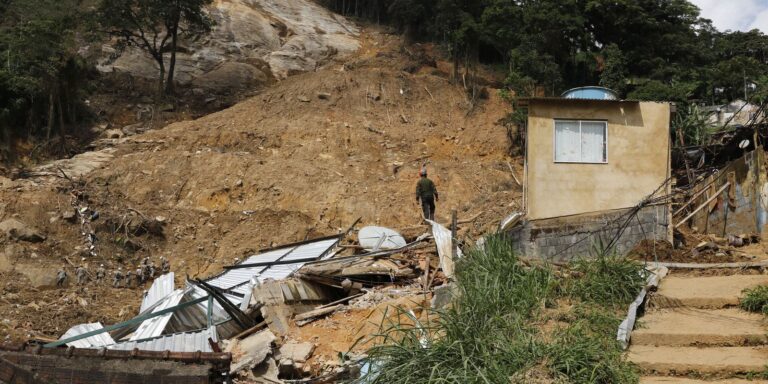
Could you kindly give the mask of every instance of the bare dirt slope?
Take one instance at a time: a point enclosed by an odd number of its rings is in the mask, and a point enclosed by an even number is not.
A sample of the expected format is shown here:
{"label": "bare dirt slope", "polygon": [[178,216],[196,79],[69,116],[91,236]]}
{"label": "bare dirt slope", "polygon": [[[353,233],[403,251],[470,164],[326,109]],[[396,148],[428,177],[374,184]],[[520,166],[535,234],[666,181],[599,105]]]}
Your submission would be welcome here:
{"label": "bare dirt slope", "polygon": [[[118,309],[127,304],[138,305],[141,290],[98,289],[100,300],[89,301],[79,316],[65,316],[57,309],[72,305],[58,299],[45,301],[50,307],[30,310],[20,325],[14,311],[44,296],[87,295],[77,288],[50,289],[56,269],[70,261],[78,265],[85,252],[80,227],[61,218],[70,209],[69,180],[56,176],[58,165],[69,171],[76,169],[89,205],[101,214],[94,227],[98,238],[97,257],[87,256],[84,262],[93,271],[100,262],[109,268],[135,268],[141,258],[167,256],[178,278],[212,275],[234,259],[269,245],[338,232],[360,216],[363,224],[376,224],[421,234],[420,214],[413,194],[419,168],[424,160],[440,192],[437,219],[447,223],[451,209],[458,209],[459,219],[479,217],[462,228],[461,235],[475,236],[493,228],[512,208],[521,191],[510,174],[509,161],[520,178],[520,163],[508,157],[507,129],[500,123],[510,108],[492,89],[470,109],[463,87],[449,83],[446,63],[430,58],[430,48],[404,47],[396,36],[373,32],[362,32],[362,49],[351,59],[281,81],[241,104],[198,120],[175,123],[163,129],[123,139],[102,154],[83,156],[84,160],[42,167],[30,177],[13,181],[0,178],[0,221],[14,217],[48,237],[41,243],[20,242],[0,233],[0,271],[5,273],[6,288],[0,284],[0,310],[15,326],[4,330],[19,338],[27,335],[58,336],[70,325],[88,321],[114,322],[127,315]],[[135,224],[160,216],[164,224],[161,231],[144,231]]]}

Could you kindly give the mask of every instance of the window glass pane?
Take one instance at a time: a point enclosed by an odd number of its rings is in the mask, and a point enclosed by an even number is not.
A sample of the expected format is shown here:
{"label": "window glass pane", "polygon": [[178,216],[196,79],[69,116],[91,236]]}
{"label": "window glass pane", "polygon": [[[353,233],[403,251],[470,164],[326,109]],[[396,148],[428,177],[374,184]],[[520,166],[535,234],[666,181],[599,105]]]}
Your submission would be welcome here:
{"label": "window glass pane", "polygon": [[562,162],[576,162],[580,161],[581,153],[579,122],[563,121],[555,121],[555,161]]}
{"label": "window glass pane", "polygon": [[606,161],[606,132],[605,123],[599,122],[581,122],[581,161],[583,162],[598,163]]}

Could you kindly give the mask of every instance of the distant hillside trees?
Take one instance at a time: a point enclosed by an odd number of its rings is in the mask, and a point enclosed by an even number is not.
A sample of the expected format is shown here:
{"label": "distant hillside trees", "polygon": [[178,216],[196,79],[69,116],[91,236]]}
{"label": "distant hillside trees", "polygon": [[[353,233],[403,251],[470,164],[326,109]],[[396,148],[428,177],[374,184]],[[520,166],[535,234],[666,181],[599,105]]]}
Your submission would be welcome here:
{"label": "distant hillside trees", "polygon": [[321,0],[325,5],[342,14],[393,25],[409,36],[441,43],[452,58],[456,66],[470,64],[473,59],[495,64],[504,64],[508,71],[507,82],[510,89],[523,94],[538,91],[552,96],[569,87],[600,84],[614,88],[624,96],[679,101],[720,102],[744,96],[744,81],[768,88],[768,37],[756,30],[745,32],[717,31],[709,21],[700,17],[698,8],[686,0],[331,0]]}
{"label": "distant hillside trees", "polygon": [[81,21],[78,12],[79,0],[0,0],[0,160],[7,157],[12,139],[21,136],[50,138],[54,135],[67,133],[69,127],[78,120],[79,103],[86,83],[87,66],[77,54],[74,27]]}

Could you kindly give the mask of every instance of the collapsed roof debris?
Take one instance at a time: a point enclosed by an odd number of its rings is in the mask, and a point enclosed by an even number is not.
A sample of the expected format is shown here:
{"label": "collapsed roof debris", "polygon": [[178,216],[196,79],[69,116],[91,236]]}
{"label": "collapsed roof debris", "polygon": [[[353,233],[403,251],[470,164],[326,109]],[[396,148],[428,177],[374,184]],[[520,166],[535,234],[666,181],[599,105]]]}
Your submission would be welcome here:
{"label": "collapsed roof debris", "polygon": [[[163,351],[175,353],[215,353],[231,349],[229,344],[267,332],[284,339],[275,348],[299,343],[288,336],[291,330],[339,312],[364,310],[386,301],[424,293],[425,284],[417,282],[422,270],[433,270],[428,286],[439,285],[447,281],[452,270],[452,252],[461,255],[450,230],[432,221],[432,234],[425,233],[409,242],[394,230],[382,227],[363,227],[357,234],[357,243],[342,244],[355,225],[339,234],[264,249],[238,263],[224,267],[223,272],[203,280],[187,278],[182,287],[178,288],[174,285],[175,274],[171,272],[158,277],[144,294],[138,315],[121,323],[105,326],[100,323],[81,324],[72,327],[57,340],[45,344],[46,350],[61,346],[79,349],[105,351]],[[252,375],[261,369],[276,379],[278,370],[281,377],[300,378],[320,374],[309,367],[309,363],[295,360],[275,349],[263,359],[264,351],[258,351],[259,359],[239,355],[231,374]],[[325,367],[322,374],[336,377],[355,369],[349,364],[329,370]],[[309,351],[314,350],[314,344],[306,344]],[[427,242],[434,237],[435,243]]]}

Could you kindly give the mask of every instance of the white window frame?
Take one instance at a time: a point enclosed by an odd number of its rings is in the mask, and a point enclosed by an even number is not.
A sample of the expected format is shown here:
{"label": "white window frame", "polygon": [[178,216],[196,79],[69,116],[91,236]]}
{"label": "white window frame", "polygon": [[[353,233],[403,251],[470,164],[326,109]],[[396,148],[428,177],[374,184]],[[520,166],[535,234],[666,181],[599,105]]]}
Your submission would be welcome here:
{"label": "white window frame", "polygon": [[[553,119],[553,129],[552,133],[553,141],[553,163],[562,163],[566,164],[570,163],[575,164],[608,164],[608,124],[606,120],[571,119]],[[582,123],[586,122],[591,123],[601,123],[604,128],[604,149],[605,153],[604,160],[596,162],[592,161],[557,161],[557,122],[578,123],[580,138],[579,142],[582,143],[581,136],[582,128]],[[579,145],[579,157],[582,158],[581,147]]]}

